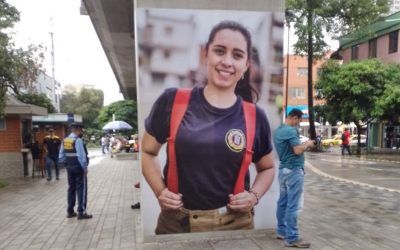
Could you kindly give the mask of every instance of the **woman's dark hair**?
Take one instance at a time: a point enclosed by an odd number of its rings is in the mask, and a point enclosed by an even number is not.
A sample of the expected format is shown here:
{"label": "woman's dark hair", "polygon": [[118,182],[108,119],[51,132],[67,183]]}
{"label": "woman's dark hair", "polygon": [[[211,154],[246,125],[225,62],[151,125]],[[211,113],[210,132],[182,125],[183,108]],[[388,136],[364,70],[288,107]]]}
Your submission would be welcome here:
{"label": "woman's dark hair", "polygon": [[[214,26],[210,33],[208,40],[206,44],[206,51],[208,51],[210,45],[213,41],[217,33],[222,30],[227,29],[234,31],[240,32],[246,40],[247,46],[246,50],[247,50],[249,64],[250,63],[252,54],[251,52],[252,44],[251,40],[251,36],[249,32],[245,27],[238,23],[233,21],[223,21],[218,24]],[[252,102],[256,102],[258,99],[258,93],[254,87],[250,83],[250,66],[249,67],[242,77],[238,82],[235,89],[235,94],[241,96],[245,101]]]}

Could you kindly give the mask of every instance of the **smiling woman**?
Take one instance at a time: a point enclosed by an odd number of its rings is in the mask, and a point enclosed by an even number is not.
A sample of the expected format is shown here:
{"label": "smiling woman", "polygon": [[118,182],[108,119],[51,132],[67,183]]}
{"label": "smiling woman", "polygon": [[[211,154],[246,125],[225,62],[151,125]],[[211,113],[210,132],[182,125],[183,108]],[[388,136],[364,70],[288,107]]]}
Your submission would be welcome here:
{"label": "smiling woman", "polygon": [[[274,177],[274,169],[269,122],[264,112],[253,104],[258,95],[249,83],[251,40],[250,34],[239,22],[225,21],[218,24],[212,29],[205,47],[207,74],[205,87],[196,87],[192,90],[168,89],[158,98],[145,122],[145,131],[142,143],[142,172],[158,200],[161,209],[155,233],[160,234],[253,228],[253,208],[271,185]],[[162,176],[157,156],[162,145],[168,141],[168,159]],[[250,187],[248,168],[251,162],[255,163],[257,173],[254,184]]]}

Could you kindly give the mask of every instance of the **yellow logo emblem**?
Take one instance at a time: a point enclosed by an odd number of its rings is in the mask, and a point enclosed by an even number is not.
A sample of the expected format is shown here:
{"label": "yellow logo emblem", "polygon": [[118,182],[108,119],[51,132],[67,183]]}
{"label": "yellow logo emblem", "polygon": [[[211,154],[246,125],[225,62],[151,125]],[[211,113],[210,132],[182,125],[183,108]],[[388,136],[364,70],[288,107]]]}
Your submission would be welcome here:
{"label": "yellow logo emblem", "polygon": [[229,149],[235,152],[241,152],[244,148],[246,144],[246,140],[245,135],[241,130],[237,129],[232,129],[227,132],[225,137],[225,141]]}
{"label": "yellow logo emblem", "polygon": [[64,141],[64,149],[67,150],[73,150],[73,146],[74,140],[71,138],[65,138]]}

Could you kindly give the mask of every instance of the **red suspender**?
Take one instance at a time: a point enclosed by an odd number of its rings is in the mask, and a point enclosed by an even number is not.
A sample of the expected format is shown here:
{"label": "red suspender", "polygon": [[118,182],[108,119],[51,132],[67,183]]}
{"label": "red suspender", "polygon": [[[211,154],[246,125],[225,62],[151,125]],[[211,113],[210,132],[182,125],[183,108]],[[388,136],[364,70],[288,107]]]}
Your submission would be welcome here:
{"label": "red suspender", "polygon": [[[178,180],[177,162],[176,159],[175,142],[177,131],[186,111],[190,99],[191,91],[190,89],[178,89],[174,101],[170,121],[170,136],[168,139],[168,164],[167,183],[169,191],[176,193],[179,193]],[[233,194],[237,194],[244,191],[245,176],[252,159],[253,152],[252,150],[255,134],[255,127],[256,109],[254,104],[243,101],[243,107],[246,129],[246,149],[235,185]]]}
{"label": "red suspender", "polygon": [[253,151],[252,150],[255,135],[256,125],[255,119],[256,117],[256,109],[254,104],[249,102],[243,101],[243,108],[245,121],[246,133],[246,145],[245,152],[239,172],[235,185],[233,193],[234,195],[240,193],[244,191],[245,183],[245,177],[250,164],[252,160]]}
{"label": "red suspender", "polygon": [[168,190],[175,193],[178,193],[178,176],[176,156],[175,145],[175,141],[177,132],[180,124],[186,111],[187,107],[189,103],[191,93],[191,89],[178,89],[178,90],[174,99],[170,120],[170,132],[168,140],[168,165],[167,182]]}

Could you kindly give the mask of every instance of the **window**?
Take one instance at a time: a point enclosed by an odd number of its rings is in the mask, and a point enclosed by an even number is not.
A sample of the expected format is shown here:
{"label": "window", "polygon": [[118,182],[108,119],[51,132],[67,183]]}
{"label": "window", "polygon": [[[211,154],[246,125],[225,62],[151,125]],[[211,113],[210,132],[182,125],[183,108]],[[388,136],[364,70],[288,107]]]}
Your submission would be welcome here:
{"label": "window", "polygon": [[2,118],[0,118],[0,130],[6,130],[6,122],[4,117]]}
{"label": "window", "polygon": [[389,33],[389,54],[394,53],[398,51],[398,31],[394,31],[394,32]]}
{"label": "window", "polygon": [[166,77],[166,74],[164,73],[153,72],[152,74],[152,78],[153,84],[163,84]]}
{"label": "window", "polygon": [[170,26],[166,26],[164,30],[165,34],[166,35],[171,36],[173,32],[173,28]]}
{"label": "window", "polygon": [[169,59],[171,55],[171,51],[169,50],[164,50],[164,57],[165,59]]}
{"label": "window", "polygon": [[351,47],[351,59],[354,60],[358,59],[358,49],[359,45],[355,45]]}
{"label": "window", "polygon": [[303,77],[308,75],[308,68],[304,67],[298,67],[297,70],[297,76]]}
{"label": "window", "polygon": [[316,71],[317,71],[317,75],[320,76],[323,71],[323,69],[319,67],[318,67]]}
{"label": "window", "polygon": [[305,99],[305,88],[289,88],[288,90],[288,94],[290,98],[299,99]]}
{"label": "window", "polygon": [[374,39],[369,40],[369,58],[376,58],[377,56],[377,40],[376,38]]}

